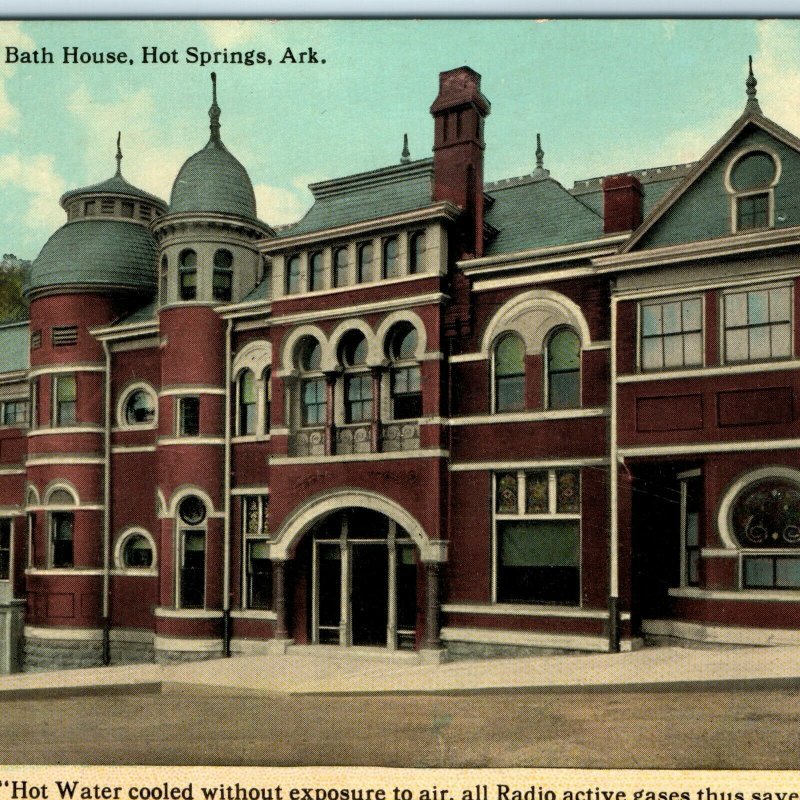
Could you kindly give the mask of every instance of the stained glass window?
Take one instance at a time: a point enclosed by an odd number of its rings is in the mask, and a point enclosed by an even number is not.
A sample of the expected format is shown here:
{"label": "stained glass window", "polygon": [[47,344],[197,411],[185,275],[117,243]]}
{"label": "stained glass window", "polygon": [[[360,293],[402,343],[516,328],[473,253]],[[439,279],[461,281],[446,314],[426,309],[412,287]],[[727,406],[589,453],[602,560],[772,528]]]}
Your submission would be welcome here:
{"label": "stained glass window", "polygon": [[578,470],[558,470],[556,473],[556,513],[575,514],[580,512],[580,478]]}
{"label": "stained glass window", "polygon": [[526,513],[531,514],[547,513],[549,510],[549,475],[547,471],[540,471],[533,473],[528,473],[526,477]]}
{"label": "stained glass window", "polygon": [[497,476],[497,512],[503,514],[516,514],[518,510],[518,481],[516,473],[504,473]]}

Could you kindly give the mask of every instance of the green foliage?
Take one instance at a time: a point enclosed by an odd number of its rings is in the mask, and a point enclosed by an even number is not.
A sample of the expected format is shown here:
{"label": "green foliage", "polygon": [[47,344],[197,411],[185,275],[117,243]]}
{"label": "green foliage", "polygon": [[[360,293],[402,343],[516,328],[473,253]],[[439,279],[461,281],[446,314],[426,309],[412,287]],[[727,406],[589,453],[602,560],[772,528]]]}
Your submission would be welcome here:
{"label": "green foliage", "polygon": [[26,271],[29,267],[30,262],[19,260],[12,254],[4,254],[0,263],[0,324],[21,321],[28,318],[28,307],[22,293]]}

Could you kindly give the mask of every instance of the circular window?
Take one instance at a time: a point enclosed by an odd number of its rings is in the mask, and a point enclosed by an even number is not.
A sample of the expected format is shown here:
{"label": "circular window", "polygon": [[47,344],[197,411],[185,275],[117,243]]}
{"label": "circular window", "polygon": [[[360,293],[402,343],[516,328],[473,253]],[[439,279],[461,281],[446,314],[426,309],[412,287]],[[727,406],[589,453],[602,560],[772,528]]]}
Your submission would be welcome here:
{"label": "circular window", "polygon": [[125,423],[129,425],[140,425],[149,423],[153,421],[155,417],[155,402],[153,396],[147,391],[143,389],[135,389],[128,397],[125,403],[124,409]]}
{"label": "circular window", "polygon": [[738,192],[767,188],[773,184],[776,174],[776,164],[772,157],[765,152],[757,151],[745,155],[736,162],[731,173],[730,179],[732,187]]}
{"label": "circular window", "polygon": [[418,342],[418,338],[416,329],[410,322],[401,322],[394,326],[390,336],[389,345],[389,357],[394,360],[399,360],[413,358],[416,352]]}
{"label": "circular window", "polygon": [[153,563],[153,551],[152,546],[148,538],[140,534],[134,534],[127,537],[122,547],[121,553],[122,559],[122,565],[127,568],[150,568]]}
{"label": "circular window", "polygon": [[362,333],[358,331],[351,331],[345,336],[340,349],[340,359],[344,366],[350,367],[363,365],[366,361],[368,345],[366,339]]}
{"label": "circular window", "polygon": [[732,522],[734,535],[741,546],[745,548],[777,548],[800,547],[800,486],[791,481],[777,478],[758,482],[747,487],[736,498],[732,507]]}
{"label": "circular window", "polygon": [[179,514],[184,523],[191,525],[198,525],[204,521],[206,514],[206,509],[202,500],[196,496],[190,495],[182,500],[179,507]]}
{"label": "circular window", "polygon": [[311,337],[304,339],[301,345],[299,359],[301,369],[306,372],[319,370],[321,367],[321,347],[318,341]]}
{"label": "circular window", "polygon": [[220,249],[215,252],[214,259],[214,267],[218,269],[228,270],[232,268],[233,262],[233,255],[228,249]]}

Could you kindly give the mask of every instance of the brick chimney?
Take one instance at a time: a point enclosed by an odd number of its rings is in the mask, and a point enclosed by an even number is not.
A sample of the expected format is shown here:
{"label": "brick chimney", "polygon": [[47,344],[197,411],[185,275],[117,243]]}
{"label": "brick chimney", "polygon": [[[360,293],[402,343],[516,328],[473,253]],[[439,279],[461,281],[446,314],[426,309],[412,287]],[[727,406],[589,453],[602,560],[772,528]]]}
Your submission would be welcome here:
{"label": "brick chimney", "polygon": [[463,208],[466,213],[460,231],[457,259],[470,255],[480,257],[483,253],[483,153],[484,149],[483,130],[484,119],[490,112],[490,104],[480,91],[481,76],[467,66],[440,73],[439,93],[430,110],[435,122],[434,153],[434,178],[433,197],[435,201],[447,200]]}
{"label": "brick chimney", "polygon": [[618,175],[604,178],[602,182],[604,205],[604,233],[610,233],[627,232],[633,230],[639,226],[642,220],[642,203],[643,191],[641,183],[634,175]]}

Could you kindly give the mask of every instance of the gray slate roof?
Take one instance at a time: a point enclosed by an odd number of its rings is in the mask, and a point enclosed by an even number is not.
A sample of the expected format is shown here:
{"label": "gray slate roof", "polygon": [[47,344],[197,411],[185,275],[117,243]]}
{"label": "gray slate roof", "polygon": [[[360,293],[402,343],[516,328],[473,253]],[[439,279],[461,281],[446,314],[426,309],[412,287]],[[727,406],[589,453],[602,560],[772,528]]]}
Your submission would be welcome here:
{"label": "gray slate roof", "polygon": [[62,195],[60,202],[62,206],[72,197],[83,194],[97,193],[120,194],[149,200],[157,204],[166,209],[166,205],[165,201],[158,197],[136,187],[123,178],[121,174],[117,173],[109,179],[102,182],[84,187],[71,190]]}
{"label": "gray slate roof", "polygon": [[256,202],[252,184],[246,169],[225,147],[221,142],[212,138],[204,148],[190,157],[182,166],[174,182],[171,194],[170,213],[201,212],[228,214],[256,220]]}
{"label": "gray slate roof", "polygon": [[571,195],[561,184],[550,178],[540,179],[529,177],[487,184],[485,190],[495,201],[487,211],[485,221],[500,232],[490,243],[485,251],[488,256],[586,241],[599,238],[603,231],[603,222],[600,216]]}
{"label": "gray slate roof", "polygon": [[15,372],[29,369],[29,322],[24,322],[0,326],[0,372]]}
{"label": "gray slate roof", "polygon": [[56,231],[47,242],[29,270],[25,293],[48,286],[89,285],[105,285],[124,286],[147,291],[155,291],[155,244],[148,229],[137,223],[115,220],[79,219],[68,223]]}
{"label": "gray slate roof", "polygon": [[304,218],[294,225],[287,226],[277,231],[279,239],[319,231],[423,208],[432,204],[432,159],[425,159],[315,184],[308,186],[314,196],[314,203]]}

